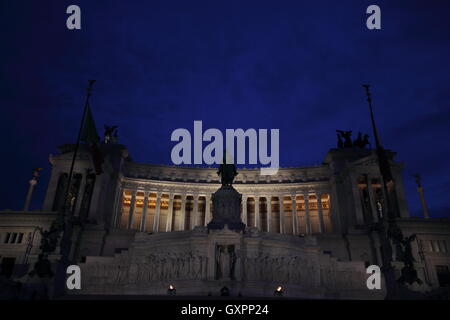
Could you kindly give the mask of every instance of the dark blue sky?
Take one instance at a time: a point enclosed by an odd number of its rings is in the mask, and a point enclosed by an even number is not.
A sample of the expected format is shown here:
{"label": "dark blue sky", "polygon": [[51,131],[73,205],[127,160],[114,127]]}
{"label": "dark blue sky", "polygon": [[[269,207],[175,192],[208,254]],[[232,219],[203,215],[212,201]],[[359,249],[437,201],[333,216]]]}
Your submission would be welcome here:
{"label": "dark blue sky", "polygon": [[[47,154],[57,152],[56,146],[75,141],[88,78],[97,80],[91,106],[100,133],[104,124],[119,124],[120,142],[126,144],[135,161],[170,164],[170,132],[179,127],[192,129],[194,120],[203,120],[204,128],[280,128],[280,160],[282,166],[303,166],[321,163],[328,149],[336,145],[335,129],[371,132],[362,82],[372,84],[375,112],[383,145],[398,152],[398,159],[406,163],[404,181],[411,213],[420,212],[420,204],[411,173],[421,172],[431,214],[435,216],[450,216],[450,89],[450,1],[210,1],[27,1],[1,1],[0,8],[0,90],[2,153],[2,182],[0,186],[0,208],[22,209],[32,168],[43,167],[42,177],[37,187],[32,209],[41,208],[50,171]],[[80,5],[82,12],[82,30],[72,32],[66,28],[66,7],[72,4]],[[382,30],[371,31],[366,28],[366,9],[371,3],[381,6]]]}

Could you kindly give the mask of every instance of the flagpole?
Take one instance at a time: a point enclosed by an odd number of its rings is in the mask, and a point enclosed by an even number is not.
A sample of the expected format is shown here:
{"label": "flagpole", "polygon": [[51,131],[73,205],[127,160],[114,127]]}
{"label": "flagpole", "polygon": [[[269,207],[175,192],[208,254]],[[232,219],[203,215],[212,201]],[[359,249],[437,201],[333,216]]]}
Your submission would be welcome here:
{"label": "flagpole", "polygon": [[369,89],[370,85],[366,84],[362,86],[365,88],[365,89],[370,112],[372,126],[374,134],[375,141],[377,150],[382,147],[381,146],[377,128],[375,123],[373,111],[372,104],[371,94]]}
{"label": "flagpole", "polygon": [[392,262],[393,262],[392,255],[392,246],[389,237],[389,230],[396,227],[394,217],[391,209],[388,189],[387,186],[387,180],[391,174],[385,174],[391,169],[386,167],[386,162],[384,150],[381,145],[373,113],[371,94],[369,90],[370,85],[364,85],[370,112],[372,127],[374,135],[379,168],[382,179],[382,187],[386,197],[385,202],[385,206],[387,213],[387,231],[386,228],[386,219],[385,215],[382,215],[377,229],[380,237],[382,264],[383,262],[382,270],[385,276],[386,292],[386,299],[391,299],[398,296],[398,288],[395,275],[395,271]]}
{"label": "flagpole", "polygon": [[70,188],[73,172],[74,167],[80,143],[80,140],[83,129],[84,123],[85,120],[90,98],[92,94],[92,87],[95,81],[96,80],[88,80],[89,85],[88,86],[86,99],[83,112],[80,126],[77,139],[76,145],[72,159],[68,180],[68,185],[66,189],[63,208],[66,209],[68,195],[69,195]]}
{"label": "flagpole", "polygon": [[60,248],[61,257],[60,262],[57,267],[55,278],[55,287],[54,296],[58,296],[65,293],[65,279],[66,269],[68,265],[71,247],[72,227],[72,211],[69,204],[67,203],[70,191],[75,162],[79,148],[85,120],[89,104],[89,100],[92,94],[92,87],[96,80],[88,80],[87,94],[79,130],[75,147],[70,168],[66,190],[63,205],[63,212],[64,226],[63,235],[61,241],[61,250]]}

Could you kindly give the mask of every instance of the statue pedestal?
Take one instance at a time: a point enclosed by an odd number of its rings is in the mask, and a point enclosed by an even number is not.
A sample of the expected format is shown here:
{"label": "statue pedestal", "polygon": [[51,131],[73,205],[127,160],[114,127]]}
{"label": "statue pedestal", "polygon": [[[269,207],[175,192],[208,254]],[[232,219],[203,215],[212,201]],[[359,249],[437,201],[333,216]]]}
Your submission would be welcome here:
{"label": "statue pedestal", "polygon": [[242,195],[238,192],[231,186],[222,186],[222,187],[213,194],[212,193],[213,211],[213,218],[211,222],[207,225],[208,230],[213,229],[223,229],[227,225],[229,230],[237,231],[241,231],[245,230],[245,224],[241,220],[240,216],[241,206],[241,201]]}

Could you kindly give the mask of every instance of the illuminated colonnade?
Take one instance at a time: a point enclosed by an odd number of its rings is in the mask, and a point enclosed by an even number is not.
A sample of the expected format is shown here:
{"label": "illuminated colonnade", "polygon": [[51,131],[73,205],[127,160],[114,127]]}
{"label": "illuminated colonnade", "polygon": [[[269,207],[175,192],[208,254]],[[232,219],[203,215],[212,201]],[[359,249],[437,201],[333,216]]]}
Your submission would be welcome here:
{"label": "illuminated colonnade", "polygon": [[[184,191],[147,191],[137,189],[123,188],[117,209],[116,218],[116,228],[129,229],[145,232],[165,232],[185,230],[191,230],[196,226],[206,226],[212,219],[212,209],[211,192],[197,193],[191,193]],[[304,191],[300,193],[288,194],[281,193],[273,194],[262,194],[242,193],[241,219],[249,227],[255,227],[262,231],[297,235],[302,234],[323,233],[332,231],[329,193]]]}

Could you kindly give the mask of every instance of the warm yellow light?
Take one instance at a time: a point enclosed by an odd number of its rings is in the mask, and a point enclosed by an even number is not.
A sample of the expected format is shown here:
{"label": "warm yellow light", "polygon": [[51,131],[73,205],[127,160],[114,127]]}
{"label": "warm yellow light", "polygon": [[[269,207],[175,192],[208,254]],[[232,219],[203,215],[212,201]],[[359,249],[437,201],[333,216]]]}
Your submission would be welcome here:
{"label": "warm yellow light", "polygon": [[279,285],[276,289],[277,292],[281,292],[282,291],[282,287],[280,286]]}

